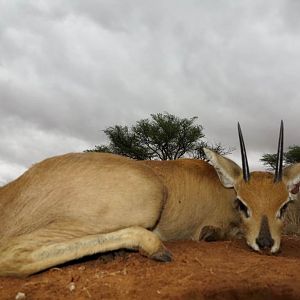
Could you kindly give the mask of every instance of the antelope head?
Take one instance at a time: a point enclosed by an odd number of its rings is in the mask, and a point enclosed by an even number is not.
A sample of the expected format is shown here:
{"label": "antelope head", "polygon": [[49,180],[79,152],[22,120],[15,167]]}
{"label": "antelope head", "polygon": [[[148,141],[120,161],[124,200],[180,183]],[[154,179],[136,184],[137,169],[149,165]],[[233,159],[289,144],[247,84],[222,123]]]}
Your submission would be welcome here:
{"label": "antelope head", "polygon": [[299,191],[300,175],[300,163],[283,168],[283,122],[281,122],[275,175],[269,172],[250,172],[247,159],[246,151],[241,129],[238,123],[238,129],[240,142],[242,161],[242,169],[231,160],[217,154],[211,150],[205,149],[207,157],[215,168],[222,183],[226,187],[235,189],[237,196],[235,202],[235,206],[241,216],[242,226],[244,230],[246,240],[248,245],[256,251],[265,251],[275,253],[279,250],[284,217],[288,204],[296,199],[296,196]]}

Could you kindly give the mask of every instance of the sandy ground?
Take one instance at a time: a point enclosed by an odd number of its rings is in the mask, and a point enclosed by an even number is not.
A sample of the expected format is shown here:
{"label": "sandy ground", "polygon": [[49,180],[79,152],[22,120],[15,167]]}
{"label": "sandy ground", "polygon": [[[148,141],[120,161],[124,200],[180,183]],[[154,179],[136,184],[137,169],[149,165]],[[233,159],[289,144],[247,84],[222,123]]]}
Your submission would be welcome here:
{"label": "sandy ground", "polygon": [[0,299],[24,299],[300,299],[300,237],[284,237],[281,253],[275,256],[270,256],[258,254],[252,251],[246,246],[244,241],[206,242],[179,241],[166,243],[167,247],[173,252],[174,260],[170,263],[162,263],[150,260],[134,252],[117,252],[107,255],[99,255],[77,262],[49,270],[25,279],[7,278],[0,278]]}

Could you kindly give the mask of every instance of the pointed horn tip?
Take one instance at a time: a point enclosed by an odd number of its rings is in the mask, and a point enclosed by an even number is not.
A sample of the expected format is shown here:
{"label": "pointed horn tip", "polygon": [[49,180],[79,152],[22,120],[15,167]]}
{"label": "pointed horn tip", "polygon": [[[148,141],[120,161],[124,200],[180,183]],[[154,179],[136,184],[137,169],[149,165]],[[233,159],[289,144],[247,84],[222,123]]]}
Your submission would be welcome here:
{"label": "pointed horn tip", "polygon": [[238,121],[237,127],[239,136],[243,135],[242,134],[242,130],[239,122]]}
{"label": "pointed horn tip", "polygon": [[280,131],[283,130],[284,126],[284,121],[282,119],[280,122]]}
{"label": "pointed horn tip", "polygon": [[242,163],[243,177],[246,183],[247,182],[250,180],[250,174],[248,162],[247,157],[246,150],[243,137],[242,132],[239,121],[238,124],[238,132],[240,144],[241,153],[242,159]]}
{"label": "pointed horn tip", "polygon": [[281,120],[280,132],[279,136],[278,147],[277,158],[275,174],[274,178],[274,182],[279,182],[282,180],[283,164],[283,132],[284,128],[283,124],[283,120]]}

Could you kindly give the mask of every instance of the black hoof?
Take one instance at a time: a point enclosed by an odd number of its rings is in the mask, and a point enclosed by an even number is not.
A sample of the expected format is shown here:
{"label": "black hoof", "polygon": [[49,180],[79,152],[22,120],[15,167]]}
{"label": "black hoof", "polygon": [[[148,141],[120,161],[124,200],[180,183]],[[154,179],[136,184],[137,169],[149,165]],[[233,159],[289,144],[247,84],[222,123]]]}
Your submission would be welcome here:
{"label": "black hoof", "polygon": [[160,251],[152,255],[151,258],[158,261],[164,262],[168,262],[172,261],[172,256],[171,252],[170,252],[166,250],[162,251]]}

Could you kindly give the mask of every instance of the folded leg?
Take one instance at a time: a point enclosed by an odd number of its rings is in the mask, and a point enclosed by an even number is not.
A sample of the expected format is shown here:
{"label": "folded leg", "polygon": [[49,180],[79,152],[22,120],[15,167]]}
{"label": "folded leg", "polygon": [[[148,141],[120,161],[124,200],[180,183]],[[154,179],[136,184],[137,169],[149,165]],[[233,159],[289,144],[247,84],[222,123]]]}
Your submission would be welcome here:
{"label": "folded leg", "polygon": [[47,230],[42,230],[18,237],[7,241],[5,245],[0,248],[0,275],[5,276],[26,276],[69,261],[89,255],[123,248],[140,250],[141,254],[160,261],[171,261],[171,254],[166,249],[156,234],[142,227],[135,226],[119,230],[109,233],[90,235],[74,238],[66,239],[65,237],[60,240],[56,238],[54,242],[49,239]]}

